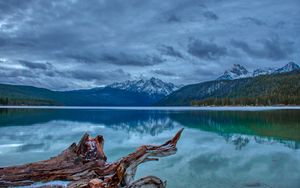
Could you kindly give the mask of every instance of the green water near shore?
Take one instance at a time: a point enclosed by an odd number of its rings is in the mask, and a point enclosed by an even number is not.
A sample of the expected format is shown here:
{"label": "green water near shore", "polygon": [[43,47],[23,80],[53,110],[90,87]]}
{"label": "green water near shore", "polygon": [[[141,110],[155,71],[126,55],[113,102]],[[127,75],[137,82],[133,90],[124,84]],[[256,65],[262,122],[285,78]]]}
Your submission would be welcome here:
{"label": "green water near shore", "polygon": [[59,153],[73,142],[77,142],[85,131],[93,135],[102,134],[105,139],[105,152],[111,162],[135,150],[141,144],[160,144],[169,138],[181,127],[186,128],[179,143],[176,155],[161,159],[159,162],[151,162],[141,165],[136,176],[156,175],[167,181],[170,187],[248,187],[254,185],[258,187],[300,187],[300,110],[245,111],[167,110],[141,110],[81,109],[0,109],[0,166],[16,165],[46,159]]}

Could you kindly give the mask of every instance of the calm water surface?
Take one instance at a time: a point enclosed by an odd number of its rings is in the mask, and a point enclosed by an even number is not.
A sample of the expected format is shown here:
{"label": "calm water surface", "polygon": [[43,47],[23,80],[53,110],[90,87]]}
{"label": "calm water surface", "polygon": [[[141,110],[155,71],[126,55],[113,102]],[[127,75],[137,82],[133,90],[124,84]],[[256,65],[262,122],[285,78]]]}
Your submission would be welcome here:
{"label": "calm water surface", "polygon": [[149,162],[141,165],[138,169],[138,177],[150,175],[156,175],[167,181],[170,188],[191,187],[189,188],[208,187],[290,187],[300,188],[300,110],[243,111],[169,110],[146,110],[86,109],[0,109],[0,166],[6,166],[26,163],[46,159],[59,153],[73,142],[78,142],[85,131],[94,136],[101,133],[105,139],[105,151],[108,157],[109,161],[113,161],[135,150],[141,144],[161,144],[176,133],[182,127],[186,128],[178,145],[178,151],[176,155],[164,158],[157,162]]}

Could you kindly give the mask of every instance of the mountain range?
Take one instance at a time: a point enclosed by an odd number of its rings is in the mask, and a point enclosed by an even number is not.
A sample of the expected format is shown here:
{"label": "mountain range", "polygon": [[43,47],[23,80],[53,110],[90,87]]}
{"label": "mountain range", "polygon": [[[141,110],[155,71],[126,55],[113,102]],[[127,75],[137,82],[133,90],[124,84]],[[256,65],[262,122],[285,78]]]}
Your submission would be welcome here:
{"label": "mountain range", "polygon": [[102,87],[82,90],[64,91],[52,91],[47,89],[28,86],[0,84],[0,104],[5,105],[54,105],[77,106],[144,106],[159,105],[163,106],[186,105],[262,105],[285,104],[300,104],[299,97],[300,99],[300,69],[298,65],[293,62],[291,62],[281,68],[275,69],[270,68],[258,69],[251,72],[241,65],[237,64],[233,65],[232,69],[225,71],[224,74],[215,80],[181,87],[161,80],[157,78],[134,80],[130,80],[123,82],[115,83]]}
{"label": "mountain range", "polygon": [[300,66],[293,62],[290,62],[284,66],[280,68],[270,68],[268,67],[264,68],[260,68],[256,69],[252,72],[248,71],[245,67],[239,64],[234,64],[232,68],[230,70],[226,70],[224,73],[224,74],[217,78],[217,80],[230,80],[239,79],[243,78],[254,77],[262,75],[277,74],[289,72],[297,70],[300,70]]}
{"label": "mountain range", "polygon": [[28,86],[0,84],[0,104],[9,105],[55,105],[78,106],[148,106],[155,103],[174,91],[179,88],[172,83],[168,83],[156,78],[151,78],[149,79],[143,79],[132,81],[127,81],[120,83],[114,83],[105,87],[94,88],[82,90],[64,91],[52,91],[47,89]]}
{"label": "mountain range", "polygon": [[[156,105],[163,106],[186,106],[190,105],[201,106],[217,105],[215,106],[234,105],[300,105],[300,73],[299,66],[290,63],[285,66],[270,73],[253,76],[248,76],[249,72],[242,67],[235,65],[231,72],[229,71],[221,77],[215,80],[197,84],[187,85],[167,96],[157,103]],[[228,74],[228,72],[232,73]]]}
{"label": "mountain range", "polygon": [[111,88],[118,89],[133,92],[145,95],[152,99],[153,100],[158,100],[170,94],[176,90],[180,88],[180,86],[177,86],[172,83],[168,83],[161,80],[153,77],[149,79],[132,80],[132,81],[129,80],[124,82],[114,83],[106,87]]}

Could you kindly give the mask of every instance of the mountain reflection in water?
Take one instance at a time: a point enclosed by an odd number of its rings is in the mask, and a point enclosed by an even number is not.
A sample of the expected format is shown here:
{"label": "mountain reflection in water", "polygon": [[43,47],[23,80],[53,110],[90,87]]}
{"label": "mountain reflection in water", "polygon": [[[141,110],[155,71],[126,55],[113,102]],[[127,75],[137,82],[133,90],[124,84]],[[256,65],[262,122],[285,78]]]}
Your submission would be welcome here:
{"label": "mountain reflection in water", "polygon": [[300,152],[299,148],[300,136],[300,110],[250,111],[157,111],[137,110],[55,109],[0,109],[0,166],[14,165],[46,159],[57,154],[74,142],[78,142],[85,131],[93,135],[102,134],[105,139],[104,149],[110,161],[114,161],[136,149],[141,144],[160,144],[172,136],[180,128],[184,126],[185,130],[178,146],[178,151],[176,155],[162,159],[158,162],[142,165],[138,172],[138,176],[153,174],[167,180],[170,187],[246,187],[250,185],[256,185],[262,187],[299,187],[300,161]]}

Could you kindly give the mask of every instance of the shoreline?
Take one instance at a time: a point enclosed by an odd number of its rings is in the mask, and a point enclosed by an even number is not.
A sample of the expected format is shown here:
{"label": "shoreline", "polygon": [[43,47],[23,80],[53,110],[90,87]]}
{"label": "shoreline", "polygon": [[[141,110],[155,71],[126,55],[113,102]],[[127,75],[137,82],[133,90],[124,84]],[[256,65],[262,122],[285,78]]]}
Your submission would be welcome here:
{"label": "shoreline", "polygon": [[204,106],[199,107],[191,106],[166,106],[162,107],[154,106],[0,106],[0,109],[76,109],[87,110],[91,109],[106,110],[156,110],[177,111],[203,111],[207,110],[216,111],[256,111],[277,110],[300,110],[300,106]]}

